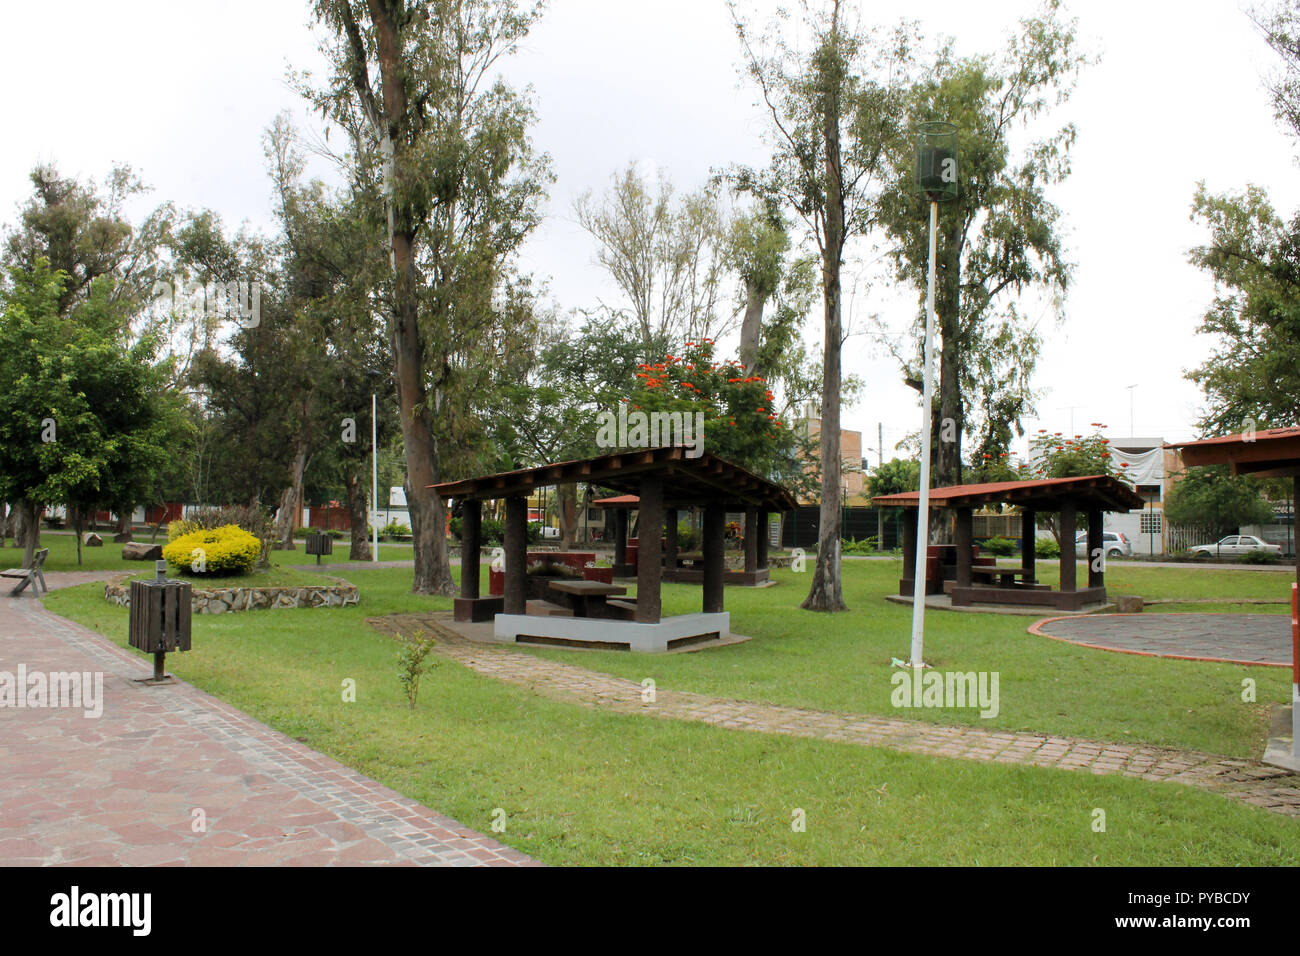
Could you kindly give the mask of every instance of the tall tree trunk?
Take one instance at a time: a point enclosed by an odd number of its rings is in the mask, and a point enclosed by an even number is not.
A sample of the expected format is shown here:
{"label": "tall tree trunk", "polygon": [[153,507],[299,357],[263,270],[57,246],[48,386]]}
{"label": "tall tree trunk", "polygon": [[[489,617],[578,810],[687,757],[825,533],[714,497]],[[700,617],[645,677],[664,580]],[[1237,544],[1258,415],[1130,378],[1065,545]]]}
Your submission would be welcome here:
{"label": "tall tree trunk", "polygon": [[309,457],[307,440],[301,438],[297,441],[292,467],[290,484],[285,488],[281,497],[276,527],[276,541],[283,550],[294,550],[294,535],[298,510],[302,501],[304,476]]}
{"label": "tall tree trunk", "polygon": [[77,544],[77,563],[79,567],[82,565],[82,547],[83,509],[69,505],[68,510],[72,519],[73,528]]}
{"label": "tall tree trunk", "polygon": [[842,340],[840,275],[844,233],[844,213],[839,131],[840,109],[837,77],[824,80],[836,86],[826,91],[822,119],[825,154],[826,199],[822,273],[824,300],[824,372],[820,440],[822,476],[817,558],[810,591],[801,608],[832,612],[846,609],[842,596],[840,565],[840,492],[842,469],[840,431],[841,349]]}
{"label": "tall tree trunk", "polygon": [[766,297],[752,281],[746,281],[746,304],[740,333],[739,350],[739,358],[744,363],[747,377],[756,374],[758,349],[760,341],[762,319]]}
{"label": "tall tree trunk", "polygon": [[124,540],[130,540],[133,532],[132,523],[132,515],[134,508],[134,503],[122,503],[117,506],[118,522],[116,534],[129,536]]}
{"label": "tall tree trunk", "polygon": [[429,487],[439,482],[436,445],[430,421],[424,377],[424,356],[418,321],[418,307],[413,234],[393,232],[393,265],[396,272],[392,341],[406,468],[405,487],[411,524],[415,565],[412,589],[414,593],[454,596],[445,532],[445,510],[440,496]]}
{"label": "tall tree trunk", "polygon": [[364,462],[360,462],[346,477],[346,493],[351,525],[349,561],[368,561],[372,558],[367,530],[368,520],[367,493]]}
{"label": "tall tree trunk", "polygon": [[19,524],[21,540],[24,551],[24,567],[30,567],[39,544],[40,534],[39,522],[40,512],[40,506],[35,501],[23,500],[19,502]]}
{"label": "tall tree trunk", "polygon": [[557,486],[558,506],[558,515],[560,526],[560,550],[572,550],[575,544],[578,508],[577,501],[577,484],[570,483]]}
{"label": "tall tree trunk", "polygon": [[944,234],[936,278],[936,308],[942,344],[941,349],[939,393],[939,429],[935,434],[932,448],[935,464],[933,486],[938,487],[960,484],[962,479],[961,455],[964,418],[960,379],[962,358],[959,337],[960,307],[960,223],[955,215]]}

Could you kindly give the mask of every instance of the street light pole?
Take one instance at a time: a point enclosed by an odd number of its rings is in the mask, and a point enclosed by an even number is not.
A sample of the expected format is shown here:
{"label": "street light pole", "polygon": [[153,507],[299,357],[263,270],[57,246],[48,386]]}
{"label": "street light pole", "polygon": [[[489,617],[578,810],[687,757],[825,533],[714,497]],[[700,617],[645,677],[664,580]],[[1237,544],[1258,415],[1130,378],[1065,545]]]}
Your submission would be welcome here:
{"label": "street light pole", "polygon": [[373,507],[372,530],[373,535],[372,550],[372,563],[378,563],[378,513],[377,468],[377,395],[372,392],[372,491]]}
{"label": "street light pole", "polygon": [[929,202],[929,250],[925,318],[926,324],[923,363],[922,433],[911,640],[909,666],[914,669],[926,667],[923,660],[926,577],[929,530],[930,479],[934,380],[933,367],[937,241],[939,202],[956,198],[958,186],[957,127],[947,122],[928,122],[920,124],[916,163],[916,188]]}
{"label": "street light pole", "polygon": [[933,360],[935,279],[937,247],[938,201],[931,201],[930,205],[929,254],[926,303],[926,328],[924,348],[923,391],[923,412],[916,549],[910,658],[910,664],[914,669],[923,667],[925,593],[929,529],[929,497],[931,461],[933,383]]}

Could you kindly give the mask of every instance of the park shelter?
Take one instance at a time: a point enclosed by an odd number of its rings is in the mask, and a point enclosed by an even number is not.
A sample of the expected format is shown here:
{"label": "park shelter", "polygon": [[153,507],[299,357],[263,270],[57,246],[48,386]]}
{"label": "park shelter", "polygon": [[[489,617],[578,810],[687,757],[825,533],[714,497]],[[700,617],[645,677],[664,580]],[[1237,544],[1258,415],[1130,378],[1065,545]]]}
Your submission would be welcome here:
{"label": "park shelter", "polygon": [[[1087,555],[1097,555],[1102,547],[1103,514],[1108,511],[1127,511],[1143,507],[1143,499],[1119,479],[1106,475],[956,485],[931,489],[930,506],[954,512],[955,577],[950,592],[953,607],[980,603],[1051,606],[1061,610],[1079,610],[1090,604],[1105,603],[1104,561],[1088,560],[1088,585],[1079,588],[1073,550],[1079,513],[1087,516],[1088,532]],[[1022,509],[1021,568],[1008,569],[976,565],[972,530],[974,509],[993,504],[1012,505]],[[1036,518],[1039,512],[1057,512],[1062,550],[1058,590],[1038,581],[1036,570]],[[919,491],[875,497],[872,504],[883,507],[901,507],[905,510],[903,551],[904,569],[899,593],[910,593],[916,571],[915,560],[918,525]]]}
{"label": "park shelter", "polygon": [[[1183,443],[1169,444],[1164,447],[1179,450],[1185,467],[1195,467],[1228,464],[1233,475],[1253,475],[1257,477],[1292,477],[1294,497],[1300,496],[1300,427],[1287,427],[1252,431]],[[1297,548],[1297,582],[1300,583],[1300,548]]]}
{"label": "park shelter", "polygon": [[[442,499],[462,502],[461,594],[454,604],[458,621],[493,620],[498,640],[540,639],[546,642],[660,651],[729,634],[729,618],[724,609],[724,521],[727,511],[743,511],[759,527],[765,526],[767,513],[793,510],[795,502],[787,490],[707,452],[690,455],[684,447],[670,446],[623,452],[432,485]],[[541,486],[584,482],[637,496],[639,549],[636,599],[618,604],[630,610],[630,620],[529,615],[526,596],[527,496]],[[662,619],[661,590],[664,551],[676,551],[677,511],[690,507],[702,508],[702,612]],[[473,564],[481,545],[481,502],[505,499],[505,595],[499,598],[479,597],[479,576]],[[752,536],[757,560],[766,565],[766,536]]]}
{"label": "park shelter", "polygon": [[[750,507],[744,511],[744,565],[742,570],[723,570],[724,585],[764,586],[770,579],[766,517],[756,509]],[[628,537],[630,511],[638,509],[639,499],[637,495],[628,494],[592,500],[591,506],[613,511],[615,519],[615,546],[614,577],[635,576],[640,538],[634,541]],[[664,532],[663,580],[679,583],[702,583],[702,554],[679,552],[675,513],[672,520],[666,520]],[[690,561],[694,566],[684,567]]]}

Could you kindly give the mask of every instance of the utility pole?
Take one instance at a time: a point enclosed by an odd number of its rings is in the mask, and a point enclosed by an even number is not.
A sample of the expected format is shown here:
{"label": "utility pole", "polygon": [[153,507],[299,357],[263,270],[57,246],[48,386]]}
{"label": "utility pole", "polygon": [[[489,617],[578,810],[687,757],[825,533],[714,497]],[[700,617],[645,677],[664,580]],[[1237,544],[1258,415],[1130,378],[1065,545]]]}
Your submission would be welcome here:
{"label": "utility pole", "polygon": [[1130,438],[1136,437],[1134,427],[1134,391],[1137,386],[1136,383],[1126,387],[1130,392]]}

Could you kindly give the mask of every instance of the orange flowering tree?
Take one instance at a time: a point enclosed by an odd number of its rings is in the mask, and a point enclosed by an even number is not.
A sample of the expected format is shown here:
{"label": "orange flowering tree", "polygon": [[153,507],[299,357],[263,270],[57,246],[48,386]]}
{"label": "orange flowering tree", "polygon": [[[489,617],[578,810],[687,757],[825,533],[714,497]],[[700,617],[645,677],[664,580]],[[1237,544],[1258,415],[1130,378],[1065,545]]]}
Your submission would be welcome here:
{"label": "orange flowering tree", "polygon": [[1060,478],[1103,474],[1114,476],[1127,481],[1124,474],[1124,465],[1116,465],[1107,439],[1101,434],[1106,425],[1092,422],[1091,426],[1095,431],[1090,435],[1077,434],[1071,437],[1059,432],[1049,433],[1042,428],[1030,442],[1032,466],[1025,468],[1024,478]]}
{"label": "orange flowering tree", "polygon": [[763,376],[747,375],[740,360],[720,361],[715,354],[715,343],[710,338],[685,343],[680,355],[667,353],[660,361],[641,365],[636,374],[638,386],[625,401],[628,412],[679,412],[685,415],[703,414],[703,450],[794,490],[805,475],[797,463],[802,441],[790,422],[784,421],[774,405],[776,399]]}
{"label": "orange flowering tree", "polygon": [[[1031,466],[1021,466],[1023,479],[1077,477],[1102,474],[1116,477],[1132,485],[1124,473],[1126,465],[1116,465],[1109,441],[1101,432],[1106,426],[1101,423],[1091,423],[1093,434],[1068,436],[1060,432],[1050,433],[1044,428],[1030,441]],[[1049,530],[1067,555],[1072,544],[1061,541],[1058,517],[1055,513],[1039,514],[1038,526]],[[1087,515],[1080,513],[1077,518],[1079,531],[1087,529]]]}

